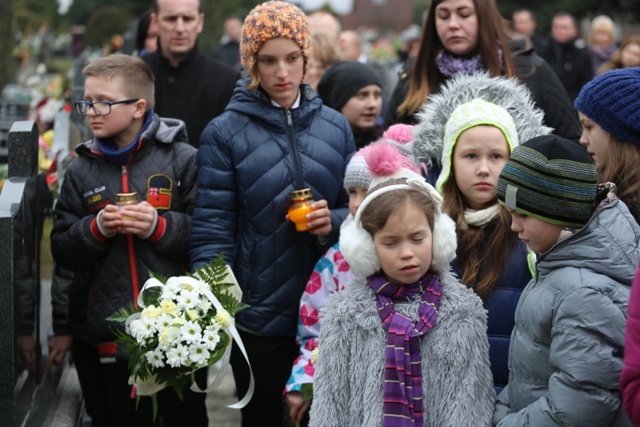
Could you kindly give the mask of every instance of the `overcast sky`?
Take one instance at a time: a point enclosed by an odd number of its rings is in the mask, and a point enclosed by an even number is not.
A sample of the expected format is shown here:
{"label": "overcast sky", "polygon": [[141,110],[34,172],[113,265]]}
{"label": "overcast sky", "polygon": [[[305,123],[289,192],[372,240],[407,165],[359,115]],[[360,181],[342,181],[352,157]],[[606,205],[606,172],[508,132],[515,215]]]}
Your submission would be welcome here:
{"label": "overcast sky", "polygon": [[62,15],[66,14],[70,5],[71,5],[73,0],[57,0],[59,6],[58,9],[58,13]]}
{"label": "overcast sky", "polygon": [[353,7],[353,0],[290,0],[291,2],[302,6],[303,9],[308,10],[315,10],[327,4],[331,6],[334,11],[340,14],[347,14],[351,12]]}

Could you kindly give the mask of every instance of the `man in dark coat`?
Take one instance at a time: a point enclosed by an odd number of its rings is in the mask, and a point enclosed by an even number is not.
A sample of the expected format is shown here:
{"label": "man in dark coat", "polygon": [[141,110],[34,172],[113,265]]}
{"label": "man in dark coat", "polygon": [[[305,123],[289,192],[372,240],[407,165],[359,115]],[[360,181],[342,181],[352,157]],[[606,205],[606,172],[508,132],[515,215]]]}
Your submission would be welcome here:
{"label": "man in dark coat", "polygon": [[572,101],[577,97],[582,87],[593,78],[593,73],[590,55],[583,40],[578,39],[578,27],[575,19],[572,15],[562,12],[555,15],[552,22],[552,36],[550,40],[546,51],[541,54],[553,70],[563,84]]}
{"label": "man in dark coat", "polygon": [[219,44],[215,46],[211,53],[213,57],[239,70],[242,68],[240,62],[240,39],[243,20],[236,16],[230,16],[224,20],[224,35]]}
{"label": "man in dark coat", "polygon": [[159,46],[156,52],[143,56],[143,60],[148,63],[155,75],[155,112],[162,117],[169,117],[181,119],[186,123],[189,141],[192,146],[198,147],[200,135],[209,121],[223,112],[232,95],[239,73],[229,66],[209,56],[199,53],[197,43],[198,34],[203,30],[204,16],[200,9],[200,0],[156,0],[152,21],[157,25]]}

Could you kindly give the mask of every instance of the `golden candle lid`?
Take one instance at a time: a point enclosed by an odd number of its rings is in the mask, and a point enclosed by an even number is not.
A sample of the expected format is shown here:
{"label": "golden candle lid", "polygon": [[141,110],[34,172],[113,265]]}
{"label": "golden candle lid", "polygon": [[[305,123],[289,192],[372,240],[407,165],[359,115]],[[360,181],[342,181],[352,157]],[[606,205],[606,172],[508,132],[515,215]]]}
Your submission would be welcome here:
{"label": "golden candle lid", "polygon": [[138,196],[137,192],[131,192],[127,193],[116,193],[116,203],[124,203],[124,204],[128,203],[137,202],[138,200]]}
{"label": "golden candle lid", "polygon": [[311,199],[312,197],[312,192],[310,188],[304,188],[306,189],[295,190],[290,193],[290,197],[292,200],[307,199]]}

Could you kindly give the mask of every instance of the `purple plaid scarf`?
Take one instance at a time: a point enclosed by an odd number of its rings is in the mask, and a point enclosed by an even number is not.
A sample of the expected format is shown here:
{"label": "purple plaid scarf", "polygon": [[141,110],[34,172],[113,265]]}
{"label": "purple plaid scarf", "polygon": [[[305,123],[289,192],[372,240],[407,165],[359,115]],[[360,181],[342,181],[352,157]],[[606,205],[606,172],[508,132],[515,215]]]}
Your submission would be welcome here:
{"label": "purple plaid scarf", "polygon": [[[438,277],[429,272],[417,282],[409,285],[401,285],[390,282],[380,274],[371,275],[367,280],[376,295],[376,304],[384,326],[387,331],[387,338],[383,397],[384,401],[384,427],[422,427],[424,423],[424,414],[420,342],[420,337],[428,332],[436,323],[440,301],[442,287]],[[393,301],[409,299],[422,293],[422,300],[418,309],[419,319],[415,321],[395,312]]]}
{"label": "purple plaid scarf", "polygon": [[[439,70],[445,77],[450,78],[454,77],[459,74],[473,74],[480,71],[486,71],[485,67],[480,54],[476,54],[470,57],[462,57],[455,55],[444,49],[441,49],[436,56],[436,63]],[[498,52],[499,60],[502,65],[501,68],[504,69],[502,49],[498,48]]]}

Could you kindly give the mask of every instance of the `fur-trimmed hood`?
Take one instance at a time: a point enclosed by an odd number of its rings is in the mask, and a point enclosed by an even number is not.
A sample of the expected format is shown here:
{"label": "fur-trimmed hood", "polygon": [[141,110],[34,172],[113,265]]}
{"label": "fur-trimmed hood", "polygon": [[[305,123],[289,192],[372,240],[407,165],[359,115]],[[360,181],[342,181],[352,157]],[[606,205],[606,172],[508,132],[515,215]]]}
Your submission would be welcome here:
{"label": "fur-trimmed hood", "polygon": [[440,166],[442,162],[443,144],[446,124],[456,107],[477,98],[498,105],[506,110],[512,116],[520,142],[524,142],[534,137],[551,133],[553,129],[544,125],[543,120],[544,115],[543,111],[535,107],[533,99],[527,87],[520,84],[516,78],[492,77],[487,73],[481,72],[469,75],[459,75],[447,82],[438,93],[432,95],[416,115],[418,123],[414,128],[413,133],[415,138],[413,155],[416,161],[425,163],[429,166],[436,164]]}

